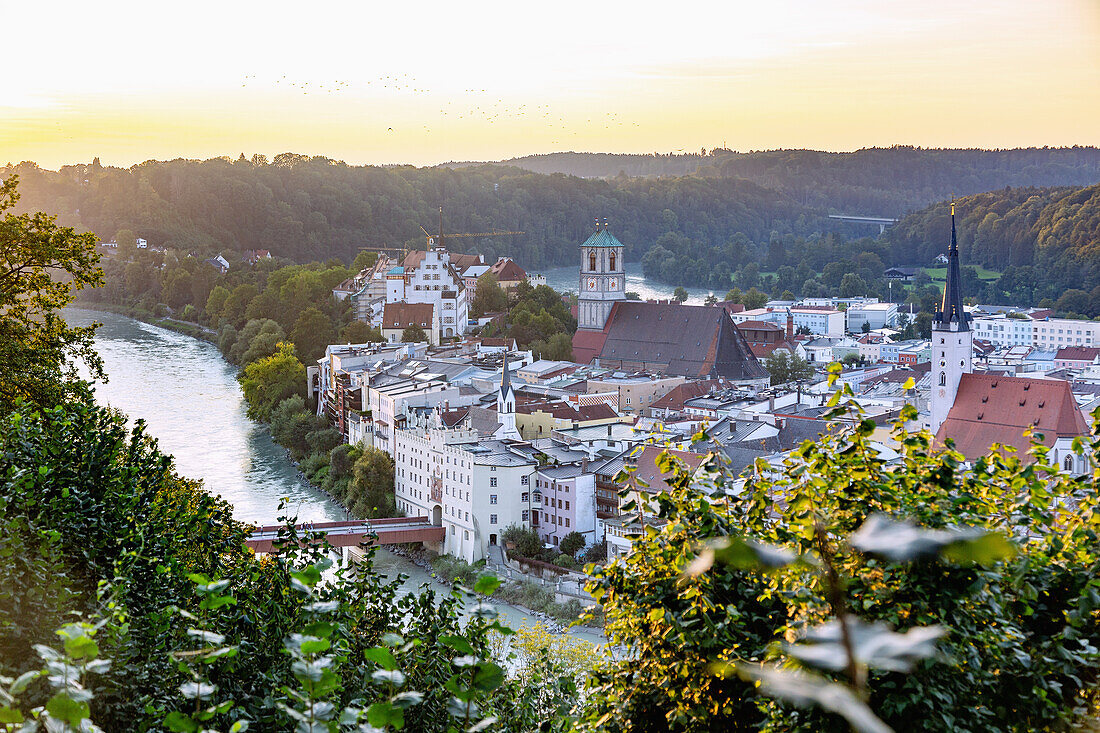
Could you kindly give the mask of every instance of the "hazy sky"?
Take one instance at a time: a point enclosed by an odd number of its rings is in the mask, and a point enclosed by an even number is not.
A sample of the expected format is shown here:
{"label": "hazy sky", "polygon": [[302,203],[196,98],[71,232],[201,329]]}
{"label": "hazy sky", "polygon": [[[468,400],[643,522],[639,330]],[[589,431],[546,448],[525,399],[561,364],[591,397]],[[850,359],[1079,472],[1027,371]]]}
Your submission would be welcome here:
{"label": "hazy sky", "polygon": [[1100,145],[1100,0],[797,0],[681,2],[438,2],[190,0],[186,2],[0,0],[7,71],[0,83],[0,163],[32,160],[50,168],[99,156],[105,164],[128,165],[148,159],[287,152],[325,155],[355,163],[434,163],[566,150],[664,152],[726,146],[740,150],[793,147],[845,150],[896,143],[934,146]]}

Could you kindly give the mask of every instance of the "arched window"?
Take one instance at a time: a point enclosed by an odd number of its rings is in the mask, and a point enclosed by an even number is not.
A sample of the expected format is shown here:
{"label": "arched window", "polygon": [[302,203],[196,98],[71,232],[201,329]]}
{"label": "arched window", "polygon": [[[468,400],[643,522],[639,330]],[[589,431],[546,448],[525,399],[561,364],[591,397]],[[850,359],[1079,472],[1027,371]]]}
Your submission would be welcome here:
{"label": "arched window", "polygon": [[589,271],[596,271],[596,254],[594,250],[589,252]]}
{"label": "arched window", "polygon": [[616,270],[616,253],[612,251],[609,255],[609,268],[612,272]]}
{"label": "arched window", "polygon": [[943,372],[940,373],[939,381],[939,385],[942,386],[946,386],[946,374]]}
{"label": "arched window", "polygon": [[1073,470],[1073,455],[1067,455],[1064,461],[1063,465],[1065,470],[1069,471]]}

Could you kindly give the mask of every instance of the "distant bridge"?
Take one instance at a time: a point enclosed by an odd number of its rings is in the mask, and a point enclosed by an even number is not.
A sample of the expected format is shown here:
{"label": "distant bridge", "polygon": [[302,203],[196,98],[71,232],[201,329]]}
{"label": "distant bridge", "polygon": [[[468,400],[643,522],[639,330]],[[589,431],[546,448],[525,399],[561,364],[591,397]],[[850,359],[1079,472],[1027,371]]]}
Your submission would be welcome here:
{"label": "distant bridge", "polygon": [[[444,540],[444,527],[431,524],[429,517],[398,517],[369,520],[317,523],[304,523],[296,525],[296,529],[303,534],[316,532],[324,534],[333,547],[355,547],[361,544],[392,544],[438,542]],[[284,525],[257,527],[246,541],[246,545],[258,553],[270,553]]]}
{"label": "distant bridge", "polygon": [[886,227],[895,225],[899,220],[895,218],[872,217],[835,214],[831,214],[828,218],[835,220],[851,223],[879,225],[880,234],[884,232]]}

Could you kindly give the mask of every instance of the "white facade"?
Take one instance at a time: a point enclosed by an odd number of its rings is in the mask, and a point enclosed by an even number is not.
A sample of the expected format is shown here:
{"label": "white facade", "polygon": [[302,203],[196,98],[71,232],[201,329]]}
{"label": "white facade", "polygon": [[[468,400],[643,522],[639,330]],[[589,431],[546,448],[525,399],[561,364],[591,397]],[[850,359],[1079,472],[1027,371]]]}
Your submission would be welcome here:
{"label": "white facade", "polygon": [[1064,319],[1049,319],[1032,322],[1033,340],[1032,345],[1045,350],[1054,350],[1067,346],[1100,346],[1100,322],[1092,321]]}
{"label": "white facade", "polygon": [[433,305],[438,316],[440,337],[447,338],[463,335],[468,325],[467,289],[463,279],[450,264],[450,252],[442,248],[435,248],[425,252],[422,260],[414,266],[393,268],[386,276],[386,302],[429,303]]}
{"label": "white facade", "polygon": [[795,306],[790,308],[782,307],[768,307],[748,310],[730,314],[731,319],[738,324],[753,320],[776,324],[781,328],[786,328],[787,316],[789,310],[795,329],[804,328],[815,335],[841,338],[845,332],[845,312],[827,307],[803,307]]}
{"label": "white facade", "polygon": [[898,317],[898,308],[896,303],[881,303],[853,304],[845,311],[848,332],[856,334],[862,332],[864,324],[868,324],[869,330],[894,327],[897,323]]}
{"label": "white facade", "polygon": [[435,525],[444,527],[445,535],[441,551],[471,563],[486,557],[488,546],[501,543],[501,534],[505,528],[514,525],[529,527],[533,501],[531,485],[538,463],[510,449],[500,441],[480,441],[475,430],[398,430],[394,437],[395,479],[395,496],[398,508],[410,516],[428,516]]}
{"label": "white facade", "polygon": [[976,317],[970,322],[975,338],[988,341],[998,347],[1032,346],[1034,342],[1034,337],[1033,333],[1035,322],[1028,318],[1011,318],[999,314],[990,316]]}
{"label": "white facade", "polygon": [[[934,327],[932,333],[932,380],[931,419],[930,430],[934,435],[945,420],[955,400],[962,374],[972,372],[973,340],[973,330],[948,330]],[[948,326],[955,327],[957,323],[951,322]]]}

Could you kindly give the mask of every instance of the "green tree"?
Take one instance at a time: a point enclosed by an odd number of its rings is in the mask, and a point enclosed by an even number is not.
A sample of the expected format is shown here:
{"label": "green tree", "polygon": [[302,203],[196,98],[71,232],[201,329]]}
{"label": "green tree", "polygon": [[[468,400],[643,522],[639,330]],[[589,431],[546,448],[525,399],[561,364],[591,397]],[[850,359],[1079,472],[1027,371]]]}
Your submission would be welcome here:
{"label": "green tree", "polygon": [[676,301],[681,304],[687,300],[689,296],[685,288],[681,286],[677,286],[673,294],[672,298]]}
{"label": "green tree", "polygon": [[371,447],[364,450],[357,459],[352,470],[353,477],[348,487],[347,504],[357,516],[364,518],[394,516],[396,512],[394,493],[394,461],[385,451]]}
{"label": "green tree", "polygon": [[772,385],[778,385],[807,380],[814,375],[813,366],[796,354],[791,354],[785,349],[779,349],[772,352],[765,360],[764,365],[769,373]]}
{"label": "green tree", "polygon": [[227,354],[227,358],[233,363],[244,366],[261,358],[276,353],[279,343],[287,338],[280,325],[271,319],[255,319],[248,322],[237,335],[234,343]]}
{"label": "green tree", "polygon": [[73,301],[74,291],[100,284],[103,276],[93,234],[77,234],[73,229],[57,226],[54,218],[41,213],[16,215],[9,212],[19,200],[17,176],[11,175],[0,184],[0,291],[0,416],[9,413],[18,399],[45,407],[55,405],[85,390],[77,376],[76,362],[85,362],[95,377],[103,377],[101,362],[93,347],[94,327],[74,328],[67,326],[58,311]]}
{"label": "green tree", "polygon": [[764,307],[768,299],[766,294],[759,291],[753,286],[744,295],[742,301],[747,309],[751,310]]}
{"label": "green tree", "polygon": [[843,298],[858,297],[867,294],[867,285],[863,278],[857,274],[853,273],[847,273],[842,278],[839,285],[839,296]]}
{"label": "green tree", "polygon": [[921,338],[927,339],[931,337],[933,318],[930,312],[919,312],[914,319],[914,327],[917,335]]}
{"label": "green tree", "polygon": [[584,536],[578,532],[574,531],[564,536],[560,543],[559,548],[561,552],[566,554],[575,559],[577,553],[585,547],[586,543]]}
{"label": "green tree", "polygon": [[401,343],[420,343],[428,340],[427,333],[417,324],[411,324],[403,330],[401,338]]}
{"label": "green tree", "polygon": [[470,315],[474,318],[478,318],[488,313],[500,312],[506,310],[508,305],[508,295],[499,285],[496,276],[490,272],[486,272],[477,279],[477,286],[470,305]]}
{"label": "green tree", "polygon": [[128,229],[120,229],[115,236],[115,241],[117,245],[118,256],[126,262],[137,256],[136,236],[132,230]]}
{"label": "green tree", "polygon": [[744,294],[739,287],[734,287],[727,292],[723,299],[725,302],[743,303]]}
{"label": "green tree", "polygon": [[379,253],[363,250],[356,255],[351,268],[354,274],[358,274],[364,270],[374,266],[378,258]]}
{"label": "green tree", "polygon": [[[931,434],[907,430],[917,411],[907,406],[894,431],[899,460],[881,457],[872,438],[876,423],[857,415],[857,426],[801,444],[778,470],[771,466],[750,467],[735,495],[723,494],[734,478],[716,454],[702,474],[677,466],[669,455],[659,460],[671,490],[656,497],[656,513],[664,522],[638,539],[631,553],[595,571],[596,581],[588,587],[605,611],[608,640],[626,653],[594,674],[579,727],[580,731],[729,730],[837,731],[848,728],[826,713],[759,698],[754,684],[731,672],[729,663],[752,672],[769,659],[797,669],[800,651],[792,643],[840,605],[866,620],[900,628],[942,626],[941,658],[917,664],[908,674],[876,669],[860,673],[875,713],[896,730],[1016,732],[1065,729],[1080,714],[1079,695],[1092,698],[1091,679],[1100,666],[1096,654],[1078,655],[1082,639],[1100,639],[1100,621],[1094,613],[1080,614],[1077,604],[1092,591],[1098,558],[1095,497],[1069,512],[1061,502],[1080,493],[1078,480],[1061,472],[1041,445],[1026,462],[1009,453],[980,458],[971,471],[954,450],[934,448]],[[1016,557],[959,553],[950,561],[882,562],[880,553],[852,536],[874,512],[941,531],[965,526],[1014,538]],[[841,584],[823,582],[819,563],[785,565],[785,560],[802,557],[825,547]],[[771,573],[746,571],[760,556],[754,546],[773,560]],[[886,533],[878,547],[898,549],[903,538]],[[831,678],[852,682],[842,661]],[[757,545],[730,544],[747,536]],[[1100,442],[1082,448],[1094,455]],[[1037,685],[1043,695],[1023,694]]]}
{"label": "green tree", "polygon": [[327,346],[336,342],[337,336],[332,319],[313,306],[301,311],[289,335],[302,359],[311,364],[324,355]]}
{"label": "green tree", "polygon": [[244,369],[239,378],[248,408],[249,417],[263,421],[269,420],[273,409],[286,398],[305,392],[306,369],[295,355],[293,343],[279,343],[277,353],[248,364]]}
{"label": "green tree", "polygon": [[210,294],[206,300],[204,308],[208,316],[213,320],[220,318],[226,302],[230,295],[230,291],[222,285],[217,285],[211,290]]}
{"label": "green tree", "polygon": [[357,320],[353,320],[342,329],[340,339],[344,343],[355,344],[359,344],[375,342],[383,342],[384,340],[379,329],[373,328],[368,324]]}
{"label": "green tree", "polygon": [[624,295],[626,300],[639,301],[642,299],[639,293],[635,291],[626,291]]}
{"label": "green tree", "polygon": [[270,420],[271,435],[275,442],[291,451],[294,457],[300,459],[310,451],[310,445],[306,437],[320,426],[319,418],[307,409],[304,398],[299,394],[295,394],[279,402],[272,412]]}

